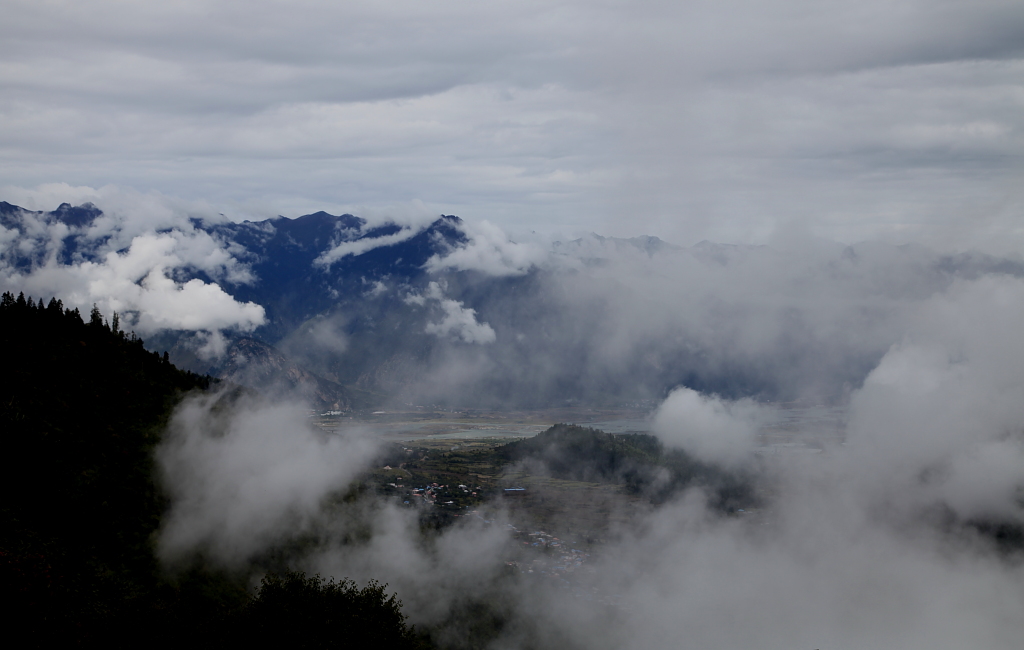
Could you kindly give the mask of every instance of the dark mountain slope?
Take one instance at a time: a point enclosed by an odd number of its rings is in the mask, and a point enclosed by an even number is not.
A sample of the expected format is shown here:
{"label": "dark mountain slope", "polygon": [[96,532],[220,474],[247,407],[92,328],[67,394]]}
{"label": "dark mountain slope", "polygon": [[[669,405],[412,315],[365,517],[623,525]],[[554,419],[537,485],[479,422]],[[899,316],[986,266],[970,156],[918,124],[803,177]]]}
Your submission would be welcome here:
{"label": "dark mountain slope", "polygon": [[[77,310],[65,310],[57,299],[45,305],[6,292],[0,302],[0,343],[4,352],[4,371],[0,375],[0,440],[5,448],[0,460],[0,620],[10,632],[18,631],[18,647],[89,646],[116,647],[206,647],[232,645],[264,645],[271,639],[296,647],[327,647],[343,639],[354,648],[383,644],[396,649],[426,647],[405,626],[400,601],[375,582],[361,588],[350,580],[337,583],[299,574],[269,575],[254,595],[246,572],[231,575],[205,566],[200,557],[188,572],[169,576],[157,564],[152,547],[166,503],[154,480],[152,455],[172,409],[186,391],[207,389],[211,379],[177,369],[164,358],[144,349],[142,340],[119,330],[116,315],[108,325],[96,309],[85,323]],[[304,618],[296,630],[296,616]]]}
{"label": "dark mountain slope", "polygon": [[[397,234],[401,229],[394,224],[364,230],[365,220],[349,215],[333,216],[324,211],[292,219],[280,217],[263,221],[198,226],[228,241],[244,247],[257,282],[224,287],[238,300],[256,302],[267,310],[268,323],[257,332],[258,336],[272,344],[284,337],[305,321],[316,315],[336,310],[341,304],[354,313],[360,313],[364,296],[378,280],[412,287],[423,283],[426,273],[422,266],[433,256],[466,241],[457,216],[443,216],[424,229],[404,240],[376,247],[357,255],[348,255],[327,266],[315,263],[319,257],[334,246],[344,242],[366,241]],[[360,318],[351,318],[352,327],[359,328]]]}
{"label": "dark mountain slope", "polygon": [[103,618],[136,602],[139,593],[151,589],[158,571],[149,546],[164,504],[153,482],[151,453],[172,406],[185,391],[207,388],[210,379],[179,370],[144,347],[142,340],[118,330],[116,316],[110,327],[95,310],[88,323],[53,299],[47,306],[6,293],[0,303],[0,345],[4,351],[4,369],[0,376],[0,435],[4,449],[0,469],[0,584],[22,625],[71,634],[87,620]]}
{"label": "dark mountain slope", "polygon": [[300,366],[273,347],[252,338],[243,338],[234,342],[228,349],[221,366],[221,376],[226,380],[270,394],[286,394],[299,397],[315,408],[341,410],[359,409],[376,405],[380,397],[358,389],[346,387],[312,373]]}

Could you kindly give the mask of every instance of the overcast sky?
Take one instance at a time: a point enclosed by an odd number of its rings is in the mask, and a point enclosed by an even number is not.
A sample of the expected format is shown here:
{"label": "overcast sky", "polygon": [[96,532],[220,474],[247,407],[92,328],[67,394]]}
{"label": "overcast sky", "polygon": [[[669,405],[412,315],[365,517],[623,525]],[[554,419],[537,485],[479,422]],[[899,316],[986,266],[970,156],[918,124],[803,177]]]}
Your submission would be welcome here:
{"label": "overcast sky", "polygon": [[3,0],[0,47],[0,199],[30,201],[75,200],[89,193],[56,186],[122,187],[205,202],[235,218],[301,214],[318,209],[381,213],[419,210],[489,220],[514,233],[534,230],[563,236],[588,231],[621,236],[653,234],[685,246],[703,240],[767,244],[782,236],[813,235],[850,243],[861,240],[916,241],[941,248],[1019,252],[1024,243],[1024,3],[1019,0],[924,0],[843,2],[800,0],[652,2],[583,1],[244,1]]}

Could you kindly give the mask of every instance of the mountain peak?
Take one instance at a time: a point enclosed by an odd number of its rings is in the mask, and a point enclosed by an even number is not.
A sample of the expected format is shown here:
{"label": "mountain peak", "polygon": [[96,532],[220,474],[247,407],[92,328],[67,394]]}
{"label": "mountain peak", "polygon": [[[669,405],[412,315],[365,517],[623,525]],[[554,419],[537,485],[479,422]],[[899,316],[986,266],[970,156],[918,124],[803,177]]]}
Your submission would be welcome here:
{"label": "mountain peak", "polygon": [[95,219],[104,213],[91,202],[86,202],[76,207],[66,202],[59,205],[57,209],[48,214],[65,224],[74,227],[81,227],[91,224]]}

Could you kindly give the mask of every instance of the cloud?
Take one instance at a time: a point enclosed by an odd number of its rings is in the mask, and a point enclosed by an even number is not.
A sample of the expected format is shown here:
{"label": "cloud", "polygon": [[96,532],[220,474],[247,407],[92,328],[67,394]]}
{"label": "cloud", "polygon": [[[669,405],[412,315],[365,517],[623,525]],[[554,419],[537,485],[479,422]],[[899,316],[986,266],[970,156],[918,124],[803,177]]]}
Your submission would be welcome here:
{"label": "cloud", "polygon": [[872,465],[876,483],[865,491],[881,490],[901,495],[895,502],[907,509],[941,505],[965,519],[996,517],[1003,520],[1024,521],[1020,492],[1024,485],[1024,471],[1018,461],[1024,452],[1024,408],[1017,397],[1024,358],[1015,321],[1024,315],[1018,301],[1024,298],[1024,283],[1020,279],[995,276],[953,285],[949,290],[926,301],[915,316],[913,335],[891,348],[851,400],[848,442],[854,452],[865,458],[861,465]]}
{"label": "cloud", "polygon": [[318,514],[322,498],[330,491],[343,488],[361,471],[377,448],[377,442],[353,434],[347,437],[323,434],[312,427],[301,404],[273,403],[245,398],[235,403],[218,403],[229,398],[221,395],[205,395],[188,399],[176,410],[157,455],[165,486],[174,501],[161,530],[159,554],[170,562],[198,548],[225,564],[243,564],[252,554],[310,525]]}
{"label": "cloud", "polygon": [[479,271],[492,276],[513,276],[526,274],[533,266],[540,264],[548,259],[548,252],[544,248],[531,243],[521,244],[513,241],[498,227],[486,221],[470,221],[463,223],[463,229],[470,239],[467,244],[456,248],[444,255],[435,255],[427,261],[426,267],[429,271],[436,272],[451,269],[463,271]]}
{"label": "cloud", "polygon": [[[524,276],[451,280],[445,293],[476,312],[476,319],[503,333],[486,352],[493,363],[478,366],[483,375],[451,387],[452,395],[492,391],[504,399],[549,399],[612,394],[659,398],[679,385],[729,398],[757,395],[760,399],[836,399],[858,383],[901,335],[905,315],[921,300],[949,285],[959,271],[942,264],[943,257],[925,249],[861,246],[848,248],[829,242],[812,241],[802,246],[755,247],[705,244],[685,249],[653,241],[586,237],[579,242],[564,242]],[[500,251],[489,250],[490,260],[480,266],[504,267]]]}
{"label": "cloud", "polygon": [[357,240],[340,242],[324,252],[314,260],[314,265],[329,268],[332,264],[349,255],[357,256],[379,247],[390,246],[412,238],[419,233],[418,229],[406,227],[392,234],[375,237],[367,237]]}
{"label": "cloud", "polygon": [[260,201],[264,212],[294,216],[315,205],[373,207],[420,199],[437,212],[487,219],[499,225],[560,234],[593,231],[628,237],[651,233],[687,245],[705,239],[762,243],[786,220],[802,218],[821,236],[848,243],[873,238],[1004,251],[1020,249],[1018,159],[1022,123],[1015,94],[1021,71],[1021,9],[997,0],[962,5],[931,0],[816,5],[796,0],[749,3],[607,3],[599,9],[580,1],[429,5],[392,1],[331,6],[308,2],[293,10],[271,2],[176,4],[174,9],[117,5],[119,21],[108,21],[108,1],[88,13],[66,5],[11,2],[5,15],[0,81],[9,91],[0,107],[6,128],[0,140],[0,169],[8,183],[29,187],[62,179],[74,186],[114,183],[210,200],[228,214]]}
{"label": "cloud", "polygon": [[141,333],[150,333],[165,329],[194,330],[215,330],[232,328],[249,331],[265,322],[264,308],[251,302],[241,303],[235,300],[220,287],[197,279],[177,283],[168,275],[173,269],[184,265],[185,260],[175,254],[175,237],[150,235],[136,237],[123,254],[110,253],[100,262],[84,262],[70,266],[62,266],[53,262],[35,269],[27,276],[13,271],[5,278],[5,282],[37,295],[62,295],[68,304],[82,306],[97,302],[106,313],[116,311],[130,315],[130,325]]}
{"label": "cloud", "polygon": [[749,399],[729,402],[714,396],[703,395],[691,389],[681,388],[672,392],[661,405],[654,417],[654,430],[662,441],[671,446],[678,446],[702,460],[734,467],[749,459],[753,451],[760,420],[765,418],[764,409]]}
{"label": "cloud", "polygon": [[472,344],[482,344],[493,343],[496,339],[496,334],[489,324],[478,322],[475,309],[465,307],[463,303],[446,297],[440,283],[430,282],[426,290],[421,295],[409,295],[404,299],[408,304],[423,306],[429,303],[437,307],[441,313],[441,320],[427,323],[425,330],[428,334],[433,334],[439,337],[452,339]]}
{"label": "cloud", "polygon": [[[92,193],[103,204],[104,212],[90,223],[72,227],[39,213],[21,212],[3,234],[4,245],[0,255],[0,277],[9,288],[39,296],[59,296],[66,304],[88,311],[94,303],[108,316],[115,311],[122,315],[124,325],[146,335],[163,330],[206,330],[210,341],[221,340],[217,331],[228,329],[251,331],[265,322],[264,308],[252,302],[237,301],[217,283],[180,276],[200,272],[215,281],[238,285],[254,281],[248,266],[235,256],[244,253],[195,228],[188,219],[205,215],[202,209],[192,213],[185,203],[173,199],[106,188]],[[224,347],[214,345],[206,349],[209,355]],[[72,188],[86,196],[91,193],[81,188]],[[43,188],[39,194],[48,195],[51,189]]]}

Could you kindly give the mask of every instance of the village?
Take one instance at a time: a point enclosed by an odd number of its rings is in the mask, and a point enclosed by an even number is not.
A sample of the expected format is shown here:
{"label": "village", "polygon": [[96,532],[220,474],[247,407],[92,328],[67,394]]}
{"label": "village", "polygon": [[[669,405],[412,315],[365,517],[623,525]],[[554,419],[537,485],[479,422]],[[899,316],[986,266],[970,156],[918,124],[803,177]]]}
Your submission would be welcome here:
{"label": "village", "polygon": [[[580,539],[578,535],[568,535],[557,528],[549,529],[528,525],[536,513],[528,501],[535,496],[530,488],[513,482],[500,469],[489,452],[495,447],[495,442],[461,441],[455,445],[448,439],[443,445],[435,444],[424,447],[401,446],[400,452],[407,460],[401,461],[396,452],[392,454],[394,464],[385,464],[373,470],[367,480],[378,492],[400,506],[421,510],[421,520],[455,526],[461,520],[470,520],[486,526],[503,526],[510,538],[509,552],[504,562],[509,572],[528,580],[537,579],[554,581],[572,596],[589,601],[607,602],[611,598],[588,587],[586,578],[593,575],[592,553],[596,552],[594,539]],[[566,529],[579,528],[567,508],[562,521]],[[545,514],[546,523],[560,523]],[[466,480],[470,475],[477,481]]]}

